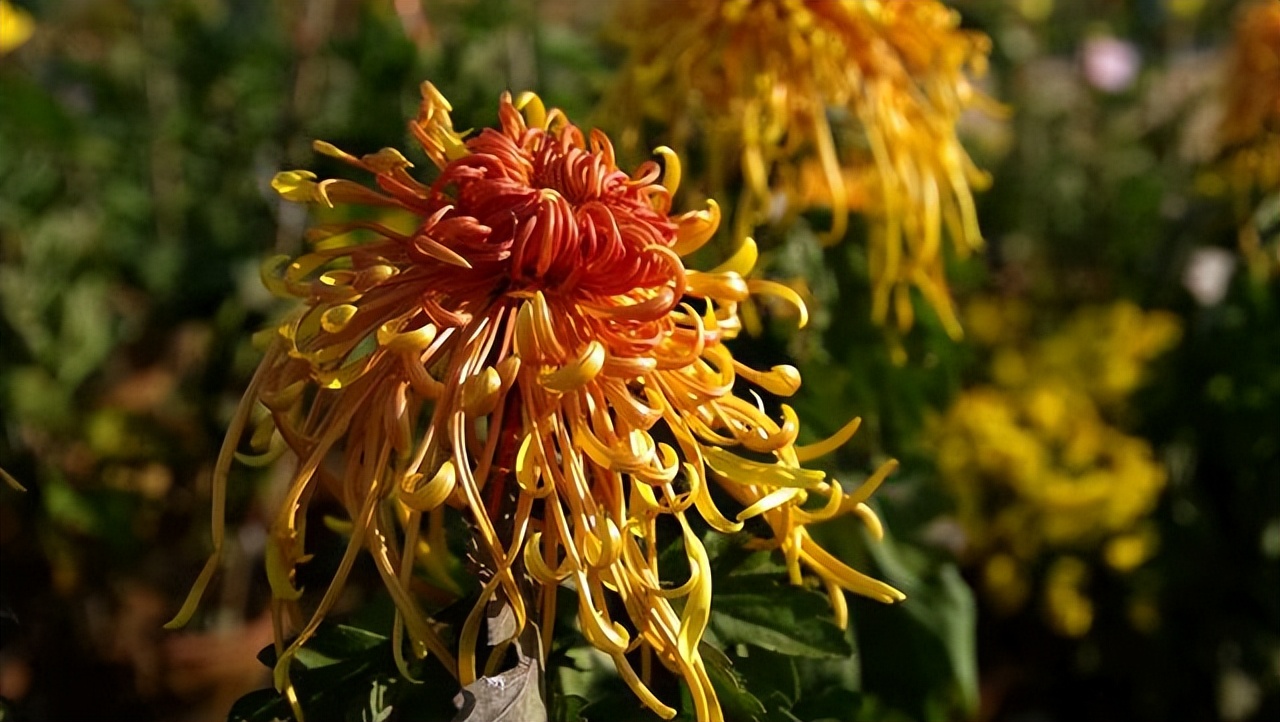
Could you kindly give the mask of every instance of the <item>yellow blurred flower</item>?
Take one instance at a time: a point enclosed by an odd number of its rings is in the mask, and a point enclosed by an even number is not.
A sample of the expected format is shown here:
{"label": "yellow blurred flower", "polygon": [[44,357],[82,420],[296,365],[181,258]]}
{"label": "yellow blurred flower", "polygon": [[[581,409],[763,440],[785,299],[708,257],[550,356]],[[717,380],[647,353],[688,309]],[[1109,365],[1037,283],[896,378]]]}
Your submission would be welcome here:
{"label": "yellow blurred flower", "polygon": [[1147,527],[1135,532],[1115,537],[1108,542],[1104,549],[1104,555],[1108,564],[1117,570],[1123,572],[1131,571],[1147,561],[1155,551],[1156,543],[1156,536],[1155,531]]}
{"label": "yellow blurred flower", "polygon": [[1030,591],[1026,573],[1015,558],[1007,554],[995,554],[988,559],[983,567],[982,583],[997,607],[1006,613],[1012,613],[1021,608],[1025,603]]}
{"label": "yellow blurred flower", "polygon": [[1065,556],[1055,560],[1047,572],[1045,585],[1044,610],[1051,627],[1063,636],[1074,637],[1084,636],[1092,625],[1094,613],[1092,602],[1083,590],[1089,576],[1089,568],[1081,559]]}
{"label": "yellow blurred flower", "polygon": [[30,14],[21,8],[15,6],[6,0],[0,0],[0,55],[4,55],[27,42],[35,30],[35,23]]}
{"label": "yellow blurred flower", "polygon": [[960,29],[958,13],[933,0],[635,0],[620,19],[621,39],[630,56],[611,105],[630,124],[632,136],[645,116],[666,125],[679,148],[696,128],[708,137],[707,156],[712,191],[720,190],[740,172],[745,188],[735,215],[735,239],[769,218],[777,196],[787,197],[794,211],[816,206],[831,208],[834,222],[826,237],[834,242],[844,236],[849,210],[859,210],[873,218],[869,256],[873,287],[873,317],[883,322],[892,312],[903,329],[913,322],[908,288],[917,287],[955,337],[961,333],[944,278],[944,229],[961,256],[982,244],[970,188],[986,186],[987,179],[972,163],[957,136],[956,125],[965,109],[978,106],[997,113],[998,108],[974,89],[969,76],[984,73],[990,41],[980,33]]}
{"label": "yellow blurred flower", "polygon": [[1058,332],[1040,344],[1033,364],[1044,372],[1054,375],[1081,389],[1102,406],[1113,405],[1123,400],[1141,383],[1143,368],[1153,359],[1173,346],[1180,339],[1181,331],[1177,317],[1172,313],[1160,311],[1144,311],[1129,301],[1120,301],[1107,306],[1089,307],[1076,312]]}
{"label": "yellow blurred flower", "polygon": [[1034,343],[1018,336],[1026,331],[1025,308],[981,298],[969,305],[968,325],[996,348],[991,352],[990,385],[964,390],[932,427],[940,476],[955,500],[957,518],[966,533],[971,561],[982,564],[982,586],[997,610],[1016,611],[1028,597],[1038,559],[1054,559],[1043,586],[1045,611],[1053,629],[1070,637],[1086,633],[1092,621],[1092,607],[1082,590],[1081,559],[1060,555],[1097,552],[1116,573],[1130,573],[1152,556],[1158,539],[1145,522],[1166,484],[1166,473],[1148,443],[1116,428],[1106,419],[1141,382],[1145,365],[1180,335],[1176,317],[1160,311],[1146,312],[1127,302],[1079,310],[1055,333]]}
{"label": "yellow blurred flower", "polygon": [[[294,641],[284,646],[279,620],[276,686],[294,701],[287,666],[334,603],[361,548],[369,551],[398,609],[396,651],[405,629],[419,654],[434,653],[463,685],[494,672],[521,628],[536,623],[550,650],[558,586],[575,590],[582,635],[614,660],[621,677],[650,709],[669,719],[676,711],[657,698],[626,656],[639,648],[646,671],[653,656],[687,683],[699,721],[723,719],[699,647],[712,605],[708,555],[688,519],[694,513],[719,532],[739,532],[748,518],[763,518],[773,535],[759,543],[782,550],[793,584],[808,570],[826,586],[840,624],[847,623],[845,589],[890,603],[904,595],[840,562],[810,539],[805,525],[852,512],[878,533],[880,523],[864,502],[896,464],[891,461],[854,492],[800,464],[837,447],[856,431],[857,419],[826,442],[797,447],[798,419],[785,403],[777,420],[733,392],[744,381],[779,396],[793,394],[801,380],[791,365],[759,372],[735,360],[724,344],[739,333],[738,305],[758,294],[788,295],[772,283],[743,279],[748,269],[687,270],[681,259],[710,239],[720,218],[716,206],[673,216],[670,206],[681,176],[678,157],[661,147],[664,169],[648,161],[630,175],[618,169],[610,140],[598,130],[587,134],[531,94],[500,100],[498,126],[467,137],[453,130],[448,102],[428,83],[411,130],[440,172],[429,186],[410,174],[411,162],[392,148],[358,158],[320,141],[315,149],[376,176],[376,189],[345,180],[319,180],[307,170],[279,173],[272,184],[284,198],[327,206],[350,204],[412,213],[417,223],[405,233],[367,219],[323,225],[309,231],[310,253],[268,261],[263,277],[271,291],[301,304],[271,335],[266,354],[230,427],[215,478],[214,547],[220,546],[227,471],[255,405],[266,408],[250,442],[266,461],[288,449],[299,463],[271,532],[267,564],[277,619],[297,611],[296,565],[304,560],[305,510],[320,485],[332,490],[348,511],[350,544],[335,578]],[[432,574],[432,559],[443,552],[443,513],[459,509],[472,526],[482,591],[459,634],[455,656],[409,591],[416,559]],[[658,526],[680,531],[691,575],[674,584],[658,575]],[[510,607],[518,629],[482,661],[481,625],[491,601]],[[216,551],[175,623],[189,618],[218,561]],[[714,481],[739,507],[722,512],[710,493]],[[338,453],[342,469],[327,470],[323,460]]]}

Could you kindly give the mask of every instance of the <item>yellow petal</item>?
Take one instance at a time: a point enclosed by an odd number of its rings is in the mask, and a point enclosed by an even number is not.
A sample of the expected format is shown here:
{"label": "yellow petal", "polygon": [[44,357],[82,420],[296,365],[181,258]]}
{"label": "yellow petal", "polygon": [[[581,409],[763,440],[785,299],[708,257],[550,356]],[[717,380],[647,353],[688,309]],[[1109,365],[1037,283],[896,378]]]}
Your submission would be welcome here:
{"label": "yellow petal", "polygon": [[747,282],[739,275],[733,272],[716,274],[706,273],[691,270],[686,272],[686,293],[692,296],[715,299],[723,303],[744,301],[749,298],[751,292]]}
{"label": "yellow petal", "polygon": [[547,115],[545,106],[538,95],[529,91],[520,94],[513,104],[515,109],[523,112],[527,125],[531,128],[546,128]]}
{"label": "yellow petal", "polygon": [[866,501],[891,473],[896,470],[899,465],[897,459],[890,459],[885,462],[852,494],[845,499],[845,505],[855,505]]}
{"label": "yellow petal", "polygon": [[554,485],[548,482],[539,487],[538,481],[543,475],[540,459],[540,453],[533,450],[533,434],[529,434],[524,437],[516,457],[515,468],[517,483],[523,493],[535,498],[542,498],[554,491]]}
{"label": "yellow petal", "polygon": [[674,197],[679,187],[682,176],[681,165],[678,155],[670,147],[660,146],[654,150],[654,154],[660,156],[663,160],[663,174],[661,183],[668,191]]}
{"label": "yellow petal", "polygon": [[363,357],[343,366],[335,370],[314,370],[311,375],[322,388],[331,389],[341,389],[349,386],[363,375],[370,365],[370,357]]}
{"label": "yellow petal", "polygon": [[779,463],[764,463],[746,459],[714,446],[703,446],[702,451],[709,466],[718,474],[727,480],[740,484],[763,485],[796,489],[815,489],[824,484],[825,472],[786,465]]}
{"label": "yellow petal", "polygon": [[274,296],[278,298],[294,298],[287,285],[281,277],[281,273],[292,261],[292,257],[282,254],[269,257],[260,265],[260,279],[264,287]]}
{"label": "yellow petal", "polygon": [[605,517],[602,523],[598,525],[600,533],[596,534],[585,531],[585,525],[578,525],[579,538],[575,538],[575,543],[582,551],[583,559],[589,567],[598,569],[610,566],[616,562],[622,550],[623,541],[620,532],[612,519]]}
{"label": "yellow petal", "polygon": [[314,193],[315,201],[323,203],[331,208],[338,204],[347,204],[366,205],[380,207],[399,207],[400,203],[392,198],[377,192],[363,185],[343,179],[328,179],[316,184]]}
{"label": "yellow petal", "polygon": [[757,295],[768,295],[778,297],[794,305],[799,313],[798,327],[803,328],[808,323],[808,312],[804,301],[796,291],[790,287],[777,282],[760,279],[753,279],[746,282],[751,293]]}
{"label": "yellow petal", "polygon": [[540,379],[540,384],[548,390],[564,393],[576,390],[594,380],[603,367],[605,359],[605,347],[597,340],[592,340],[574,360],[557,370],[543,375]]}
{"label": "yellow petal", "polygon": [[832,452],[849,441],[855,434],[859,428],[862,421],[860,417],[855,417],[833,435],[821,441],[806,445],[795,447],[795,452],[798,462],[803,463],[810,461]]}
{"label": "yellow petal", "polygon": [[668,720],[672,719],[676,716],[677,711],[661,702],[638,676],[624,654],[619,653],[612,656],[618,671],[623,680],[637,697],[652,711],[663,719]]}
{"label": "yellow petal", "polygon": [[389,174],[397,170],[413,167],[412,163],[397,149],[388,147],[380,150],[376,153],[364,155],[361,159],[362,163],[377,174]]}
{"label": "yellow petal", "polygon": [[550,307],[545,296],[541,291],[536,291],[531,302],[532,327],[539,348],[558,360],[567,355],[556,335],[556,327]]}
{"label": "yellow petal", "polygon": [[801,384],[801,378],[797,369],[790,365],[778,365],[766,372],[755,370],[735,360],[734,367],[738,375],[776,395],[786,397],[793,395],[799,388]]}
{"label": "yellow petal", "polygon": [[255,455],[236,452],[234,456],[237,461],[246,466],[253,468],[259,468],[268,466],[277,460],[288,450],[288,446],[279,434],[271,434],[268,448],[263,453]]}
{"label": "yellow petal", "polygon": [[833,581],[842,587],[861,595],[887,603],[899,602],[907,598],[902,592],[880,581],[859,572],[842,563],[810,538],[801,530],[800,558],[825,580]]}
{"label": "yellow petal", "polygon": [[796,524],[806,524],[817,523],[829,520],[840,514],[847,507],[842,487],[838,481],[834,480],[829,485],[829,491],[828,500],[821,509],[814,511],[808,511],[798,508],[792,509],[791,513]]}
{"label": "yellow petal", "polygon": [[515,354],[521,358],[523,362],[536,361],[539,356],[539,349],[533,327],[533,310],[531,301],[522,303],[517,313],[514,338]]}
{"label": "yellow petal", "polygon": [[753,269],[757,261],[758,255],[757,246],[754,240],[747,237],[734,253],[724,262],[708,272],[714,274],[730,272],[745,276]]}
{"label": "yellow petal", "polygon": [[864,503],[858,503],[854,508],[854,512],[864,523],[867,527],[869,532],[876,541],[882,541],[884,536],[884,531],[883,526],[878,517],[872,509]]}
{"label": "yellow petal", "polygon": [[469,377],[464,381],[462,391],[462,407],[469,417],[475,417],[487,415],[493,411],[498,402],[502,385],[502,380],[497,370],[491,366],[487,366],[479,374]]}
{"label": "yellow petal", "polygon": [[388,322],[379,327],[376,336],[379,345],[393,351],[420,351],[427,348],[435,340],[437,333],[437,327],[432,324],[427,324],[421,327],[410,331],[402,332],[398,330],[398,323]]}
{"label": "yellow petal", "polygon": [[842,630],[847,629],[848,621],[848,604],[841,587],[833,581],[824,579],[824,584],[826,588],[836,624]]}
{"label": "yellow petal", "polygon": [[325,141],[319,140],[314,140],[312,144],[313,150],[323,155],[348,162],[359,166],[359,160],[354,156]]}
{"label": "yellow petal", "polygon": [[643,514],[653,515],[658,513],[661,508],[653,489],[650,485],[642,482],[632,482],[630,503],[632,516]]}
{"label": "yellow petal", "polygon": [[677,240],[672,248],[679,256],[685,256],[692,253],[700,248],[713,237],[719,225],[721,218],[721,213],[718,203],[713,199],[708,199],[707,203],[708,207],[705,211],[697,211],[683,214],[677,218]]}
{"label": "yellow petal", "polygon": [[404,480],[401,485],[400,499],[406,506],[415,511],[424,512],[432,510],[445,502],[456,487],[457,473],[452,460],[445,460],[429,482],[419,487],[415,486],[422,477],[418,474],[411,475]]}
{"label": "yellow petal", "polygon": [[355,525],[353,521],[349,519],[344,519],[327,514],[322,517],[322,521],[325,527],[331,531],[342,536],[349,537],[354,533]]}
{"label": "yellow petal", "polygon": [[799,488],[781,488],[767,494],[737,514],[737,520],[743,521],[775,509],[790,502],[803,492]]}
{"label": "yellow petal", "polygon": [[325,310],[321,317],[320,323],[322,328],[329,333],[335,334],[340,332],[355,315],[359,309],[356,306],[348,304],[341,304]]}
{"label": "yellow petal", "polygon": [[460,255],[442,243],[425,235],[418,235],[412,241],[416,249],[437,260],[447,264],[471,270],[472,265],[466,258]]}
{"label": "yellow petal", "polygon": [[685,475],[690,487],[690,493],[693,498],[695,507],[704,520],[714,529],[723,533],[735,533],[742,530],[742,522],[733,521],[724,516],[715,504],[705,480],[695,465],[686,462],[684,465]]}
{"label": "yellow petal", "polygon": [[319,200],[316,178],[316,174],[303,170],[278,172],[272,179],[271,186],[280,196],[290,201],[306,203]]}
{"label": "yellow petal", "polygon": [[267,408],[276,411],[284,411],[290,408],[300,399],[308,384],[307,379],[300,379],[277,391],[263,391],[259,399]]}
{"label": "yellow petal", "polygon": [[552,570],[539,550],[542,543],[542,532],[534,532],[526,542],[523,554],[525,564],[533,578],[543,584],[557,585],[570,574],[571,570],[567,564],[562,564],[556,570]]}
{"label": "yellow petal", "polygon": [[270,588],[275,599],[287,601],[295,601],[301,597],[301,591],[295,588],[292,581],[293,571],[293,559],[286,560],[278,539],[274,536],[269,536],[265,548],[265,564]]}
{"label": "yellow petal", "polygon": [[589,583],[583,571],[578,571],[576,575],[579,586],[579,618],[583,634],[591,644],[607,654],[621,654],[628,648],[630,636],[625,628],[617,622],[608,622],[602,613],[593,606],[590,600],[591,595],[587,591]]}
{"label": "yellow petal", "polygon": [[697,647],[701,640],[707,624],[711,610],[712,590],[709,559],[701,542],[693,532],[684,516],[680,514],[679,519],[682,527],[685,551],[689,562],[693,584],[681,614],[681,623],[677,641],[678,651],[685,660],[694,660],[698,655]]}

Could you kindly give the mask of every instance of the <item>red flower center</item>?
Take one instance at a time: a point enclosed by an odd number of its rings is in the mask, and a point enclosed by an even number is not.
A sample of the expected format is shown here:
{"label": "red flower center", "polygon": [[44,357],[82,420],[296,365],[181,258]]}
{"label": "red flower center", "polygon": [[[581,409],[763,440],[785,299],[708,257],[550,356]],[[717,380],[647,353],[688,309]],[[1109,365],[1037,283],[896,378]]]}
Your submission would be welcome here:
{"label": "red flower center", "polygon": [[509,101],[501,109],[501,130],[486,129],[465,143],[470,154],[448,163],[433,187],[434,195],[418,234],[440,242],[467,260],[473,268],[450,270],[486,278],[492,290],[496,276],[507,279],[501,290],[507,293],[542,291],[550,298],[595,308],[606,315],[635,320],[657,320],[673,309],[683,289],[683,269],[670,249],[676,241],[676,225],[669,219],[670,193],[658,182],[659,168],[654,162],[645,164],[634,179],[615,167],[613,148],[603,134],[593,131],[588,144],[577,127],[567,124],[549,130],[528,127]]}

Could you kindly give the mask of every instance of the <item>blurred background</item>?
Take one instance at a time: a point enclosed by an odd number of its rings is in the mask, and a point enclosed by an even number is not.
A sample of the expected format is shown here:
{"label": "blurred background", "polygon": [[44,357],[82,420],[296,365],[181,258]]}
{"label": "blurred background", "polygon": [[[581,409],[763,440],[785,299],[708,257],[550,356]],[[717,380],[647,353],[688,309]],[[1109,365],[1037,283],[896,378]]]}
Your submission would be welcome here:
{"label": "blurred background", "polygon": [[[910,331],[889,330],[870,322],[865,227],[855,218],[845,243],[821,245],[829,214],[807,211],[757,230],[769,275],[803,288],[815,319],[805,330],[770,316],[733,348],[737,357],[769,364],[790,356],[806,380],[794,403],[811,439],[826,436],[859,414],[864,428],[829,464],[853,481],[890,456],[903,466],[876,496],[890,535],[879,546],[842,527],[819,530],[827,545],[903,587],[911,600],[890,608],[851,598],[851,632],[757,651],[723,633],[740,698],[721,690],[730,718],[875,720],[1280,719],[1280,144],[1280,3],[1205,0],[957,0],[963,25],[991,37],[990,69],[977,83],[1005,111],[962,116],[959,135],[993,184],[976,196],[985,249],[947,267],[966,336],[954,341],[923,303]],[[223,720],[283,717],[258,653],[272,641],[262,554],[281,470],[240,467],[231,472],[231,542],[221,574],[195,623],[179,633],[163,631],[208,553],[209,480],[224,429],[259,358],[249,338],[283,311],[259,283],[258,266],[269,254],[300,252],[308,212],[270,190],[277,170],[317,167],[310,141],[321,138],[357,154],[411,145],[404,122],[416,112],[419,82],[431,79],[453,103],[457,128],[491,126],[501,91],[532,89],[580,123],[623,133],[616,114],[600,109],[625,61],[613,5],[585,0],[0,0],[0,465],[16,484],[0,484],[0,720]],[[369,638],[328,637],[325,659],[300,674],[341,671],[323,697],[334,719],[448,719],[452,691],[423,704],[397,689],[383,631],[389,605],[368,569],[336,619]],[[549,678],[562,719],[645,719],[602,669],[569,647]],[[337,534],[316,543],[318,569],[342,547]],[[726,232],[705,254],[713,264],[736,245]],[[664,142],[663,128],[646,124],[641,148]],[[1251,102],[1276,107],[1251,129]],[[731,597],[723,614],[757,614]]]}

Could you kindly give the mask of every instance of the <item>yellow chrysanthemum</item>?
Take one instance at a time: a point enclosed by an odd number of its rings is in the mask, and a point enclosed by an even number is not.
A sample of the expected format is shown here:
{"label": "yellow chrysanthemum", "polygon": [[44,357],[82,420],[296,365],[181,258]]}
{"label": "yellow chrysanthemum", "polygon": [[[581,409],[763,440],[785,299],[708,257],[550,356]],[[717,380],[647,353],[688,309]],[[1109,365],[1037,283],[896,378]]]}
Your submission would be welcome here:
{"label": "yellow chrysanthemum", "polygon": [[1099,552],[1106,565],[1121,574],[1134,570],[1149,558],[1158,542],[1148,520],[1168,477],[1148,443],[1109,424],[1104,413],[1116,410],[1140,383],[1146,364],[1175,341],[1179,333],[1176,317],[1160,311],[1145,312],[1129,302],[1079,310],[1054,334],[1031,345],[1016,335],[1026,330],[1025,307],[1017,303],[998,304],[987,298],[972,302],[966,319],[979,337],[999,346],[992,355],[992,385],[966,389],[933,425],[940,477],[956,503],[957,520],[965,532],[970,560],[982,564],[983,589],[998,608],[1010,612],[1022,607],[1030,593],[1032,571],[1046,556],[1055,560],[1044,584],[1044,608],[1052,627],[1063,635],[1080,636],[1089,630],[1093,609],[1081,591],[1085,578],[1063,554]]}
{"label": "yellow chrysanthemum", "polygon": [[[708,556],[688,520],[694,512],[719,532],[738,532],[748,518],[764,518],[796,584],[806,568],[825,584],[842,625],[847,615],[842,589],[892,603],[901,593],[844,565],[814,543],[804,525],[852,511],[876,530],[879,523],[864,501],[895,465],[887,464],[854,493],[800,464],[843,443],[856,429],[856,420],[827,442],[798,448],[796,414],[784,404],[778,420],[733,393],[739,378],[783,397],[795,391],[801,379],[790,365],[759,372],[737,362],[723,344],[739,332],[738,305],[755,293],[789,294],[777,284],[744,280],[738,270],[693,271],[680,260],[712,237],[719,219],[717,208],[670,215],[681,166],[673,152],[659,148],[666,171],[649,161],[630,176],[616,167],[612,145],[600,131],[585,134],[531,94],[500,101],[500,126],[466,138],[452,129],[448,104],[432,85],[424,83],[422,108],[410,128],[441,173],[429,186],[412,177],[410,161],[392,148],[358,158],[319,141],[315,149],[376,175],[377,190],[300,171],[277,174],[273,186],[290,201],[395,208],[418,219],[407,234],[368,220],[313,228],[310,254],[268,262],[264,276],[272,291],[302,304],[276,331],[228,433],[215,478],[215,547],[221,543],[225,475],[255,404],[269,411],[253,438],[270,457],[272,434],[298,457],[298,467],[271,531],[267,566],[278,616],[298,599],[293,570],[303,558],[305,508],[321,483],[333,489],[350,514],[351,543],[334,580],[310,620],[279,656],[276,686],[292,698],[287,665],[333,604],[360,549],[371,552],[416,650],[434,653],[466,685],[501,664],[506,644],[498,645],[482,667],[481,623],[491,601],[508,605],[519,629],[536,622],[549,650],[559,585],[577,592],[580,629],[589,642],[613,658],[622,677],[648,707],[667,718],[676,712],[656,697],[625,655],[641,648],[687,682],[699,720],[723,719],[698,647],[711,610]],[[438,547],[445,508],[460,509],[472,526],[483,589],[458,638],[456,659],[408,590],[421,538]],[[673,587],[658,574],[658,526],[681,533],[691,576]],[[211,559],[176,623],[189,617],[217,562]],[[713,480],[742,508],[734,514],[723,513],[710,493]],[[345,459],[340,469],[324,466],[331,454]]]}
{"label": "yellow chrysanthemum", "polygon": [[620,20],[630,57],[612,105],[633,122],[642,114],[668,125],[678,148],[696,127],[708,133],[713,190],[740,169],[745,188],[735,220],[735,238],[766,219],[778,193],[789,194],[794,205],[830,207],[834,216],[828,239],[843,237],[849,209],[860,209],[873,217],[869,256],[874,289],[873,316],[882,322],[892,310],[903,329],[913,323],[908,287],[918,287],[952,334],[961,335],[944,274],[942,239],[944,227],[961,255],[982,243],[970,190],[987,184],[957,138],[956,125],[963,110],[984,100],[971,85],[968,74],[984,72],[990,42],[983,34],[959,29],[959,16],[936,0],[635,0]]}
{"label": "yellow chrysanthemum", "polygon": [[35,23],[29,13],[5,0],[0,0],[0,55],[3,55],[25,43],[35,31]]}

